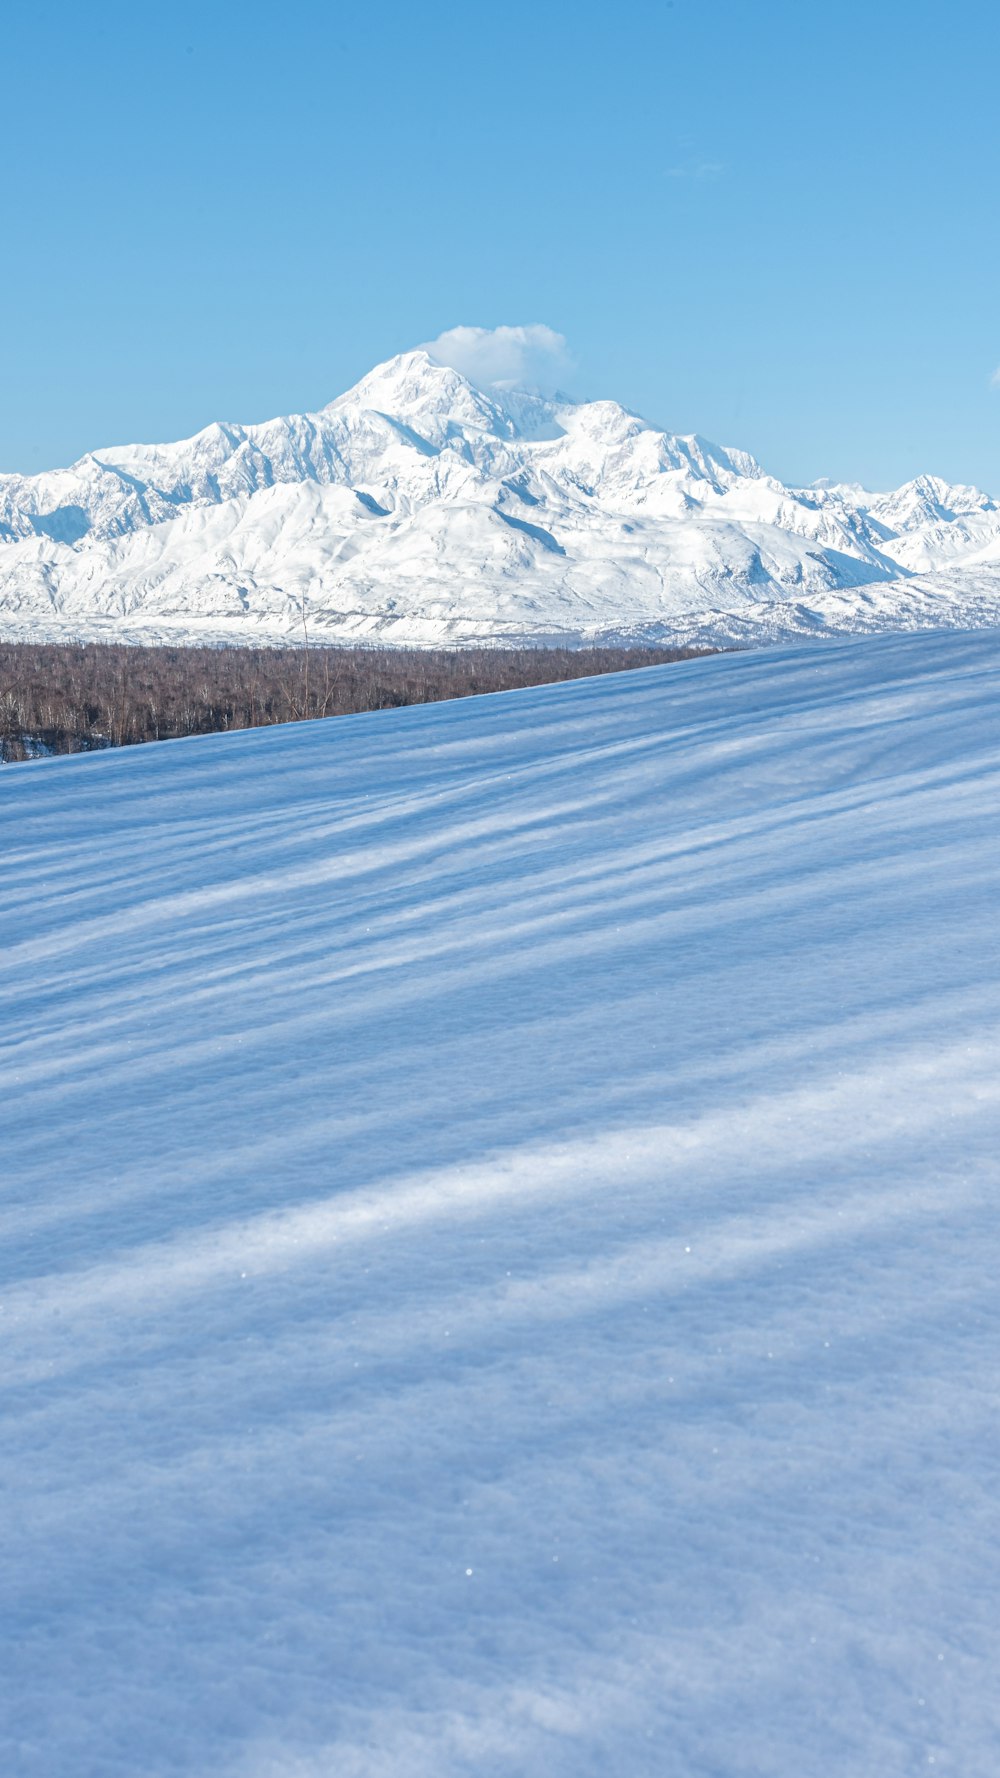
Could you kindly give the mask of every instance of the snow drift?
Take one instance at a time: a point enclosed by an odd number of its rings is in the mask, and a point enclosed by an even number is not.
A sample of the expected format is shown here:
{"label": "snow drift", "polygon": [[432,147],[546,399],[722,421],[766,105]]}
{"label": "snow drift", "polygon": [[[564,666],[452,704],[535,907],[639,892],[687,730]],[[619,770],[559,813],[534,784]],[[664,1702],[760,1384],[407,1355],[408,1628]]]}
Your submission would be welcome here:
{"label": "snow drift", "polygon": [[886,495],[847,485],[794,489],[771,477],[746,453],[658,430],[612,401],[571,402],[504,387],[484,390],[419,349],[390,360],[321,411],[251,426],[215,425],[179,444],[98,450],[68,469],[32,477],[0,475],[0,632],[6,636],[248,640],[287,636],[422,643],[622,641],[758,641],[801,633],[1000,621],[1000,508],[985,493],[925,475]]}
{"label": "snow drift", "polygon": [[998,1333],[1000,1090],[996,812],[1000,798],[1000,636],[895,637],[728,657],[504,696],[14,767],[0,778],[4,1102],[2,1179],[4,1774],[122,1773],[154,1778],[492,1778],[496,1775],[908,1778],[920,1770],[993,1778],[1000,1732]]}

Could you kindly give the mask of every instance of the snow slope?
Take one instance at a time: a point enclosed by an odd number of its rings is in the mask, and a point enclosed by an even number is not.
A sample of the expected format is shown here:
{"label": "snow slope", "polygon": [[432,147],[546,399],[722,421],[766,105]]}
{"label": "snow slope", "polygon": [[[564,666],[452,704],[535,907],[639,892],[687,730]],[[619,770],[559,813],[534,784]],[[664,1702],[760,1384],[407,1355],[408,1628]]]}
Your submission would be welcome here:
{"label": "snow slope", "polygon": [[1000,634],[888,637],[734,656],[483,699],[18,766],[0,774],[3,1080],[0,1249],[3,1362],[0,1767],[6,1778],[605,1778],[909,1778],[921,1771],[994,1778],[1000,1737],[1000,1372],[1000,983],[997,966]]}
{"label": "snow slope", "polygon": [[0,475],[0,632],[7,636],[115,635],[129,639],[299,637],[304,622],[319,639],[431,642],[674,639],[694,624],[718,640],[867,627],[868,589],[879,588],[881,627],[919,625],[923,594],[911,592],[911,576],[929,576],[947,622],[1000,620],[1000,507],[982,492],[925,475],[886,495],[846,485],[793,489],[770,477],[749,454],[658,430],[610,400],[578,403],[505,388],[482,390],[420,349],[388,361],[319,413],[284,417],[257,426],[215,425],[179,444],[98,450],[68,469],[35,476]]}

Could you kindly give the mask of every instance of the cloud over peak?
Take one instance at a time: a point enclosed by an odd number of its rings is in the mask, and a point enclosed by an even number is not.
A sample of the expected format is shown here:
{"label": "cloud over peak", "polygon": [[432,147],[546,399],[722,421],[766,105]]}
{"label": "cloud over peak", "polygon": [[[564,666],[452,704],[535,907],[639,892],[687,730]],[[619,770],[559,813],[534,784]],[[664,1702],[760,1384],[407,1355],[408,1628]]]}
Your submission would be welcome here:
{"label": "cloud over peak", "polygon": [[573,368],[565,337],[543,323],[495,327],[457,326],[442,332],[436,339],[423,343],[423,348],[436,360],[459,371],[476,384],[483,386],[502,384],[552,390],[562,374]]}

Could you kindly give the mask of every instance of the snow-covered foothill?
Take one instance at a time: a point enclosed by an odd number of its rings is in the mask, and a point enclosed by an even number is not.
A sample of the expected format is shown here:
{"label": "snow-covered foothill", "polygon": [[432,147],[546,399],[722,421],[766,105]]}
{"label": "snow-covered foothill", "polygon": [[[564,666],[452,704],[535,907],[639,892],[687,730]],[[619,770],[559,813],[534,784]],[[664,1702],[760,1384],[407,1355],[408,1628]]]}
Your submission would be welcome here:
{"label": "snow-covered foothill", "polygon": [[296,639],[306,630],[319,640],[424,643],[674,640],[693,625],[725,643],[735,628],[753,639],[868,628],[870,590],[878,589],[881,627],[908,628],[921,621],[910,577],[929,576],[940,595],[938,622],[993,623],[1000,613],[1000,507],[982,492],[925,475],[886,495],[845,484],[792,489],[766,473],[749,453],[661,431],[611,400],[577,402],[504,387],[482,389],[420,348],[386,362],[325,408],[256,425],[214,425],[178,444],[98,450],[67,469],[34,476],[0,475],[0,633],[7,637],[117,636],[127,640]]}
{"label": "snow-covered foothill", "polygon": [[1000,1167],[999,634],[955,632],[793,646],[468,701],[17,766],[0,776],[3,1099],[0,1181],[2,1744],[4,1778],[607,1778],[995,1777],[1000,1736]]}

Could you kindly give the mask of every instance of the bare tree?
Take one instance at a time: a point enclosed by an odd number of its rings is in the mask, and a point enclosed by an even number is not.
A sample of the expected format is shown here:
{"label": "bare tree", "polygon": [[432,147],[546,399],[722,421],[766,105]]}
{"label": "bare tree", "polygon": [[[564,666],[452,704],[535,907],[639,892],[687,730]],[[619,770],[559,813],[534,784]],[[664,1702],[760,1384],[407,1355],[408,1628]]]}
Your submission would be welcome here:
{"label": "bare tree", "polygon": [[493,648],[442,650],[319,647],[311,642],[303,599],[303,648],[146,647],[99,644],[0,644],[0,758],[10,762],[42,752],[70,752],[172,737],[426,702],[681,660],[701,651],[660,648],[519,649]]}

